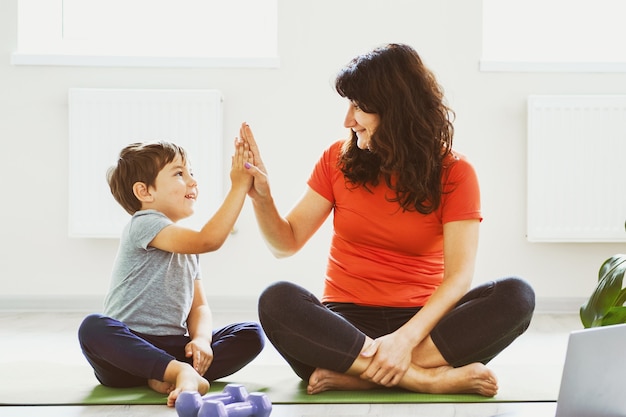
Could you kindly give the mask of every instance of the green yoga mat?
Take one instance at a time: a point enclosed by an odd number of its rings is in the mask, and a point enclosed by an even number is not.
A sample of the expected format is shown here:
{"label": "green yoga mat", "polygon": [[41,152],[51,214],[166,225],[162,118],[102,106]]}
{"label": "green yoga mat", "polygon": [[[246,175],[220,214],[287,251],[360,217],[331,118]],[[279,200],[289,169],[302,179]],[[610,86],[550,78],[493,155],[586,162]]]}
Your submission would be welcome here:
{"label": "green yoga mat", "polygon": [[[264,392],[274,404],[341,403],[449,403],[555,401],[558,393],[558,374],[545,369],[537,369],[535,373],[526,366],[504,372],[499,371],[500,391],[496,397],[490,398],[467,394],[441,395],[413,393],[398,389],[382,389],[367,391],[334,391],[311,395],[306,394],[306,385],[286,366],[250,365],[238,373],[212,384],[211,392],[220,392],[227,383],[242,383],[249,392]],[[127,405],[165,404],[167,397],[144,387],[118,389],[105,387],[98,383],[88,365],[65,364],[45,362],[30,362],[26,363],[0,363],[0,405]]]}

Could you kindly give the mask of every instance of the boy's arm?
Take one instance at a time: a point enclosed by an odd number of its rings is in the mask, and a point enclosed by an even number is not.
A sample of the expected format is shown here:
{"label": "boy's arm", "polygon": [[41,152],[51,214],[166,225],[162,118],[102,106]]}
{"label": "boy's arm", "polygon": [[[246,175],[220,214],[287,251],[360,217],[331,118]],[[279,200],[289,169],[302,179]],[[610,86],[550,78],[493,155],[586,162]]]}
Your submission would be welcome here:
{"label": "boy's arm", "polygon": [[215,251],[222,246],[232,230],[244,204],[247,193],[251,187],[253,178],[250,171],[243,165],[247,162],[252,164],[252,159],[246,143],[239,140],[235,141],[235,153],[232,159],[230,175],[231,181],[231,187],[222,204],[217,211],[207,222],[199,232],[174,224],[166,227],[151,241],[150,246],[169,252],[187,254],[197,254]]}
{"label": "boy's arm", "polygon": [[201,375],[205,373],[213,361],[213,352],[211,347],[212,337],[212,314],[205,295],[202,280],[198,279],[194,281],[194,296],[192,304],[187,320],[187,325],[191,341],[186,345],[185,350],[186,357],[193,357],[193,368]]}

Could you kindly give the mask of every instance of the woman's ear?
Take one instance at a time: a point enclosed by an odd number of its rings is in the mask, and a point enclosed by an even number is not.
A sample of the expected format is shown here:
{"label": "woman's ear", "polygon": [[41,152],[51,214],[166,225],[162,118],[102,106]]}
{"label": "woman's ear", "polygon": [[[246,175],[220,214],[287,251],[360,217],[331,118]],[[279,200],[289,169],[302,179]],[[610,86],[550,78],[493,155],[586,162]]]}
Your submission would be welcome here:
{"label": "woman's ear", "polygon": [[136,198],[141,202],[151,202],[153,201],[153,197],[145,183],[141,182],[137,182],[133,184],[133,192]]}

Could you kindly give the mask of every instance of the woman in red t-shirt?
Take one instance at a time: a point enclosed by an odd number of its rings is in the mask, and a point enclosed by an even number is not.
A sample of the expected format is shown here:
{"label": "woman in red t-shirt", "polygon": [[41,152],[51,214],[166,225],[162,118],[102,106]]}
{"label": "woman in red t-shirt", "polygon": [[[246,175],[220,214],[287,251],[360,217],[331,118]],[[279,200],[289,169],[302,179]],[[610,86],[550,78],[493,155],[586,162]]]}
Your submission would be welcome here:
{"label": "woman in red t-shirt", "polygon": [[254,156],[254,183],[249,192],[260,229],[271,251],[279,258],[297,253],[332,212],[334,226],[322,300],[291,282],[279,282],[266,289],[259,299],[259,316],[266,335],[298,375],[307,382],[309,394],[330,390],[399,386],[412,391],[432,393],[474,393],[493,397],[498,390],[497,378],[485,365],[528,328],[534,308],[534,291],[525,281],[514,276],[492,281],[471,289],[481,218],[479,184],[472,165],[452,148],[452,111],[446,106],[440,86],[411,46],[390,44],[355,58],[337,75],[335,86],[339,94],[350,102],[344,125],[350,129],[350,138],[331,145],[322,155],[309,178],[307,192],[285,217],[280,215],[273,201],[260,153],[248,124],[242,124],[240,135],[249,144]]}

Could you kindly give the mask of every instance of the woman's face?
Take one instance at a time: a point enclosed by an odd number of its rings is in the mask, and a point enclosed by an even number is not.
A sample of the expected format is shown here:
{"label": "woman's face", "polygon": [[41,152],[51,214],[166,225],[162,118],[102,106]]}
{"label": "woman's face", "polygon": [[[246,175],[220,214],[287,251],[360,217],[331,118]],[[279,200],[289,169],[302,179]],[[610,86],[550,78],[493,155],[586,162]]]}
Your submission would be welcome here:
{"label": "woman's face", "polygon": [[352,130],[357,135],[357,146],[362,150],[370,149],[371,138],[379,124],[380,120],[378,114],[364,112],[356,103],[351,101],[344,121],[344,126]]}

